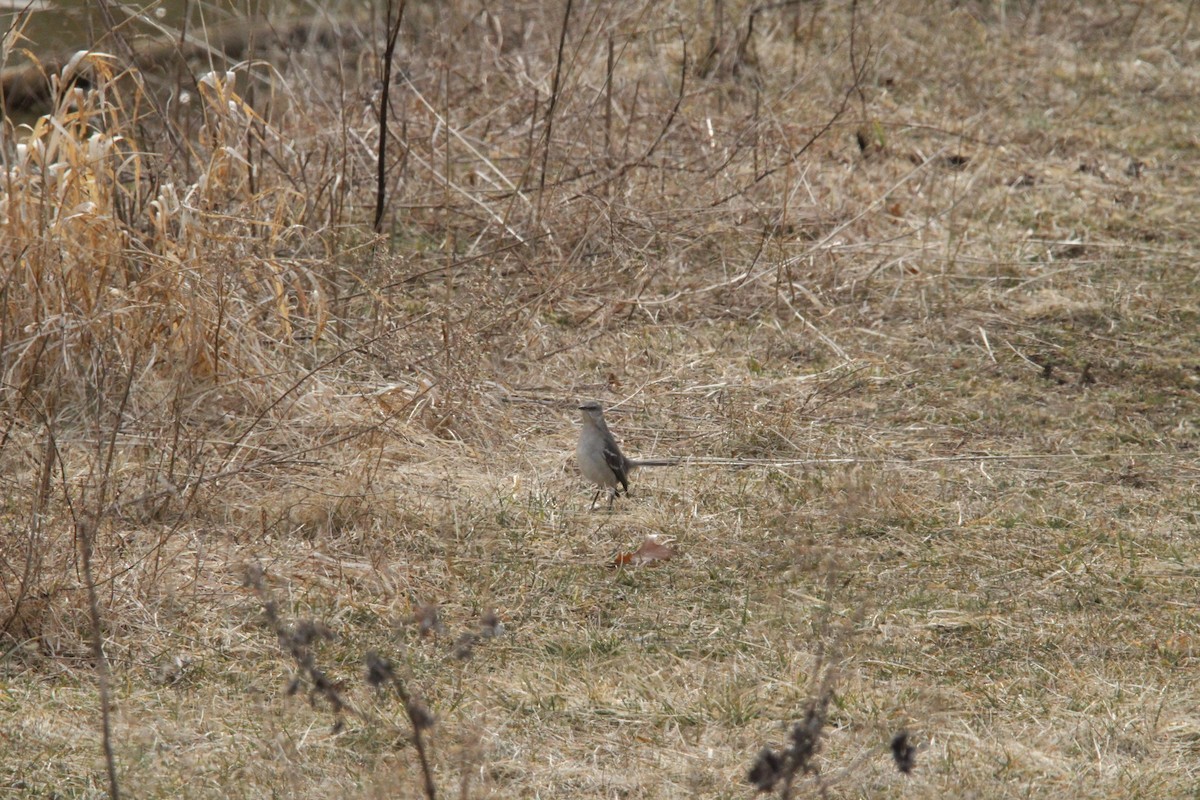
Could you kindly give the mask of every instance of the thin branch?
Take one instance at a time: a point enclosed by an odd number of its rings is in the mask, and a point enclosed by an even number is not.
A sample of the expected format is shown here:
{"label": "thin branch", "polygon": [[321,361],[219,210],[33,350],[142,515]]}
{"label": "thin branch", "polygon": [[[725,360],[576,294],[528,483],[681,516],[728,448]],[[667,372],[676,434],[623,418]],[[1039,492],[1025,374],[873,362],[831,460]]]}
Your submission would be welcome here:
{"label": "thin branch", "polygon": [[851,98],[857,88],[857,80],[845,93],[838,109],[821,128],[814,133],[801,147],[796,150],[783,162],[767,170],[758,175],[746,185],[710,203],[709,208],[714,208],[724,204],[735,198],[744,194],[750,189],[775,173],[792,165],[834,126],[846,112]]}
{"label": "thin branch", "polygon": [[110,703],[110,670],[103,647],[103,636],[96,585],[93,574],[92,561],[93,549],[98,522],[95,516],[88,515],[85,519],[78,521],[76,529],[80,544],[83,573],[87,591],[91,646],[92,653],[97,669],[102,731],[102,743],[109,786],[109,795],[112,800],[119,800],[120,796],[112,739]]}
{"label": "thin branch", "polygon": [[[89,510],[82,502],[78,514],[72,509],[81,557],[84,580],[87,590],[91,648],[97,670],[102,732],[102,743],[109,785],[109,795],[112,800],[119,800],[120,792],[112,740],[110,685],[111,681],[110,669],[103,647],[103,630],[92,561],[97,531],[107,512],[108,496],[119,431],[132,391],[133,382],[137,374],[138,353],[136,351],[130,359],[127,377],[121,397],[111,421],[111,429],[100,460],[92,465],[92,478],[98,485],[98,496]],[[68,493],[65,473],[63,473],[63,493]],[[52,434],[49,439],[57,451],[57,445]],[[97,468],[100,475],[96,481]]]}
{"label": "thin branch", "polygon": [[[598,189],[622,177],[632,170],[646,163],[653,155],[664,139],[671,128],[678,113],[685,95],[688,60],[686,40],[683,39],[679,91],[672,108],[654,139],[638,158],[629,160],[594,184],[590,185],[570,198],[568,202],[593,193]],[[593,174],[595,170],[579,175],[575,179]]]}
{"label": "thin branch", "polygon": [[379,138],[377,147],[376,182],[376,202],[373,225],[376,234],[380,234],[386,202],[386,160],[389,114],[389,100],[393,57],[407,0],[401,0],[394,21],[391,17],[393,8],[392,0],[387,1],[387,22],[389,26],[384,56],[381,94],[379,106]]}
{"label": "thin branch", "polygon": [[[289,694],[298,691],[303,681],[308,680],[311,698],[324,698],[335,717],[334,731],[341,730],[344,715],[348,714],[365,723],[397,730],[395,725],[355,706],[343,695],[341,684],[333,679],[318,665],[310,644],[333,635],[323,624],[304,619],[293,625],[286,624],[280,616],[278,604],[267,587],[263,568],[257,564],[248,564],[245,573],[245,583],[255,592],[263,606],[267,624],[276,635],[281,648],[294,660],[297,670],[289,684]],[[435,725],[434,717],[422,700],[411,694],[390,663],[373,652],[366,655],[367,682],[378,689],[388,682],[395,687],[402,701],[411,726],[411,739],[417,752],[422,771],[426,800],[436,800],[436,786],[434,782],[431,761],[423,733]]]}
{"label": "thin branch", "polygon": [[546,117],[546,128],[543,140],[543,149],[540,169],[539,182],[538,215],[540,219],[543,203],[546,173],[552,137],[552,128],[559,92],[567,31],[573,4],[573,0],[567,0],[561,28],[549,106]]}

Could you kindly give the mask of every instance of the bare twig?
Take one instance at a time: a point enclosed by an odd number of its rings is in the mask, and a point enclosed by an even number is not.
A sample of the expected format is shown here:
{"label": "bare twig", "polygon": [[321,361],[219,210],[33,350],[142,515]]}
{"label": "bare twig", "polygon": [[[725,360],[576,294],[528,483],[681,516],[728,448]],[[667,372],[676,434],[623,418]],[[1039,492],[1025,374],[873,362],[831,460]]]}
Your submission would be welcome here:
{"label": "bare twig", "polygon": [[[658,148],[671,128],[683,102],[685,96],[688,61],[686,39],[682,43],[682,52],[679,90],[671,110],[660,127],[656,136],[637,158],[627,160],[615,170],[604,176],[602,180],[590,185],[570,198],[569,202],[591,194],[602,187],[619,179],[634,169],[646,164]],[[594,173],[581,173],[577,178],[587,176]]]}
{"label": "bare twig", "polygon": [[[92,655],[96,663],[101,711],[102,743],[109,785],[109,796],[114,800],[119,800],[120,794],[112,739],[110,669],[103,645],[103,628],[94,574],[93,559],[97,532],[108,511],[108,495],[111,490],[113,463],[117,447],[117,438],[122,425],[136,375],[139,355],[136,351],[130,358],[125,382],[117,407],[110,420],[110,428],[107,442],[98,442],[97,458],[92,464],[89,485],[97,486],[97,497],[89,502],[85,489],[81,495],[78,508],[72,503],[66,473],[62,473],[63,491],[74,521],[87,593]],[[104,423],[97,408],[99,426]],[[61,466],[63,460],[59,455],[56,459]]]}
{"label": "bare twig", "polygon": [[411,725],[412,739],[422,770],[424,792],[428,800],[436,800],[436,786],[433,779],[432,770],[423,732],[433,727],[434,721],[433,717],[423,702],[411,694],[406,687],[404,681],[397,676],[391,663],[374,652],[369,652],[366,657],[368,672],[368,683],[378,688],[390,683],[395,689],[403,704]]}
{"label": "bare twig", "polygon": [[[293,625],[287,624],[281,617],[278,606],[266,584],[265,573],[259,564],[249,564],[245,570],[245,582],[262,602],[267,624],[276,635],[281,646],[295,662],[298,670],[287,686],[289,693],[296,693],[304,682],[308,681],[310,697],[324,699],[335,717],[334,730],[339,732],[343,725],[343,715],[348,714],[366,723],[393,727],[389,723],[359,709],[344,696],[341,685],[330,677],[317,663],[310,644],[318,640],[332,637],[333,633],[321,623],[304,619]],[[378,689],[388,682],[394,686],[403,703],[411,728],[411,737],[422,768],[424,793],[428,800],[436,800],[436,788],[424,733],[435,725],[434,717],[422,700],[410,693],[389,662],[372,651],[366,655],[367,682]]]}
{"label": "bare twig", "polygon": [[109,786],[109,795],[112,800],[119,800],[120,794],[112,740],[110,689],[110,670],[103,646],[103,634],[92,561],[97,527],[99,519],[85,513],[84,517],[76,521],[76,532],[80,546],[83,575],[87,591],[91,647],[97,670],[102,732],[102,743]]}
{"label": "bare twig", "polygon": [[401,0],[393,18],[393,0],[387,0],[386,13],[388,29],[383,61],[382,83],[379,106],[379,137],[377,146],[376,181],[376,199],[373,225],[373,229],[377,235],[382,232],[382,223],[386,202],[386,158],[389,120],[389,99],[394,53],[406,5],[406,0]]}
{"label": "bare twig", "polygon": [[550,99],[546,115],[546,126],[542,141],[543,146],[539,177],[538,217],[540,221],[543,206],[546,173],[552,137],[552,129],[556,105],[558,100],[565,46],[569,22],[573,4],[573,0],[567,0],[561,27]]}
{"label": "bare twig", "polygon": [[844,93],[840,106],[829,119],[798,148],[791,153],[784,161],[756,175],[751,181],[739,188],[710,203],[709,207],[714,208],[724,204],[735,198],[743,195],[751,188],[777,172],[787,168],[794,163],[830,130],[841,118],[847,110],[851,97],[856,89],[857,81]]}

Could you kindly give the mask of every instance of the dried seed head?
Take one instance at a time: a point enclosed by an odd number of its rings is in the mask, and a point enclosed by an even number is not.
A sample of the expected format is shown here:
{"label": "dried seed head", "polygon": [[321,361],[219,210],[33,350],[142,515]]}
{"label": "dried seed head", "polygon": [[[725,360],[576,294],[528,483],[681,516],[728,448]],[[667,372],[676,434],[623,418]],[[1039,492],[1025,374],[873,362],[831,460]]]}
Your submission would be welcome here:
{"label": "dried seed head", "polygon": [[290,637],[291,643],[296,646],[304,647],[319,639],[333,639],[333,631],[322,623],[311,619],[298,622]]}
{"label": "dried seed head", "polygon": [[246,565],[244,573],[244,586],[261,591],[264,587],[264,571],[260,563],[251,563]]}
{"label": "dried seed head", "polygon": [[772,790],[782,775],[782,769],[783,765],[781,757],[769,748],[764,748],[758,755],[754,763],[747,774],[747,779],[759,792],[768,792]]}
{"label": "dried seed head", "polygon": [[366,655],[367,671],[368,669],[367,680],[368,684],[374,687],[380,687],[385,683],[394,680],[394,671],[392,665],[386,660],[373,651]]}
{"label": "dried seed head", "polygon": [[419,607],[415,612],[412,620],[421,636],[426,636],[432,634],[440,634],[444,632],[444,626],[440,618],[439,608],[436,602]]}
{"label": "dried seed head", "polygon": [[411,697],[407,704],[407,710],[411,723],[416,731],[421,731],[429,729],[433,727],[435,720],[432,714],[421,700],[416,697]]}
{"label": "dried seed head", "polygon": [[905,775],[910,774],[915,765],[916,748],[913,744],[911,735],[906,730],[901,730],[891,739],[891,749],[893,758],[898,770]]}
{"label": "dried seed head", "polygon": [[488,609],[481,620],[481,624],[480,635],[484,638],[495,638],[501,636],[505,631],[505,627],[494,609]]}
{"label": "dried seed head", "polygon": [[469,632],[464,632],[456,641],[451,655],[458,660],[465,661],[472,657],[475,646],[479,640],[478,636]]}

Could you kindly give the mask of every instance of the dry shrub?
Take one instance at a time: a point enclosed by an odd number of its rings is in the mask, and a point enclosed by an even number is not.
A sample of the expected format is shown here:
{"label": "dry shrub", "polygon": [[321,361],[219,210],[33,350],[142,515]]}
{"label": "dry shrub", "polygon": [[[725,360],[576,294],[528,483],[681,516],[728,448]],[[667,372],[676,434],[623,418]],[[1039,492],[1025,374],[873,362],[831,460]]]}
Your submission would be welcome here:
{"label": "dry shrub", "polygon": [[[313,248],[309,239],[297,245],[294,221],[305,213],[305,198],[256,170],[234,146],[256,137],[279,137],[236,92],[234,74],[209,73],[198,81],[203,126],[190,142],[155,114],[137,71],[119,69],[115,58],[95,53],[76,57],[53,77],[54,110],[24,127],[5,120],[4,178],[0,188],[0,408],[6,423],[0,455],[10,475],[30,478],[13,485],[10,523],[17,529],[4,551],[4,628],[17,635],[34,634],[33,603],[55,594],[74,562],[75,538],[58,534],[82,514],[146,520],[181,511],[205,471],[224,453],[224,468],[237,461],[212,433],[272,406],[304,367],[279,368],[297,348],[317,349],[325,330],[328,292],[298,254]],[[189,157],[174,163],[159,154],[170,141],[188,149]]]}
{"label": "dry shrub", "polygon": [[[95,53],[69,65],[56,80],[62,90],[55,110],[28,129],[10,157],[0,208],[6,271],[3,322],[9,407],[23,414],[42,405],[21,406],[54,386],[61,405],[87,402],[88,390],[109,396],[97,383],[113,364],[128,360],[149,382],[167,375],[182,390],[200,383],[271,373],[272,354],[301,334],[319,339],[325,325],[325,305],[315,276],[294,260],[279,255],[294,249],[290,221],[303,211],[303,199],[276,185],[254,185],[253,168],[235,147],[248,137],[272,133],[234,90],[234,74],[208,74],[198,82],[205,121],[192,153],[200,171],[190,180],[147,148],[139,135],[145,123],[144,87],[129,74],[118,74],[109,59]],[[75,73],[87,67],[92,89],[74,86]]]}

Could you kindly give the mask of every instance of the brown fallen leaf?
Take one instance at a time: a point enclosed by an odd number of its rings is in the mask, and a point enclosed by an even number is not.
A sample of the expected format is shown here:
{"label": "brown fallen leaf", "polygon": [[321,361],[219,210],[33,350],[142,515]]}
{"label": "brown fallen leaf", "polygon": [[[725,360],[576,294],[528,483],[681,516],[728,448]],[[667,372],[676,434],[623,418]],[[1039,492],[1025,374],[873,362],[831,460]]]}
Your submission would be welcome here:
{"label": "brown fallen leaf", "polygon": [[656,537],[649,534],[635,552],[619,554],[614,561],[614,566],[621,567],[637,567],[656,564],[671,559],[676,553],[674,549],[658,541]]}

